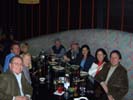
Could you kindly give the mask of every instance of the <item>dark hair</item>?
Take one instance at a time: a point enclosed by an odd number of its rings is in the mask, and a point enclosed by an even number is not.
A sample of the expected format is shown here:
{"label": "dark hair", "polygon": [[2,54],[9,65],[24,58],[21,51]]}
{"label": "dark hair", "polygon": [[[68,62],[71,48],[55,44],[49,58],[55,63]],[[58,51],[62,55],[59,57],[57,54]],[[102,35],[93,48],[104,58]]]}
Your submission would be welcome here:
{"label": "dark hair", "polygon": [[103,48],[100,48],[96,50],[95,55],[96,61],[94,62],[98,63],[97,54],[100,50],[105,56],[103,60],[103,61],[108,62],[109,60],[108,61],[108,56],[106,52]]}
{"label": "dark hair", "polygon": [[23,61],[22,59],[23,58],[18,55],[16,55],[10,59],[9,62],[10,63],[12,63],[15,58],[19,58],[20,59]]}
{"label": "dark hair", "polygon": [[111,59],[111,55],[114,53],[116,53],[119,57],[119,59],[123,59],[122,58],[120,51],[116,50],[114,50],[110,53],[110,57]]}
{"label": "dark hair", "polygon": [[88,56],[91,54],[89,46],[85,44],[86,45],[82,45],[81,50],[81,52],[83,48],[87,48],[88,52],[88,53],[87,57]]}
{"label": "dark hair", "polygon": [[56,38],[55,41],[56,43],[57,41],[60,42],[62,41],[58,38]]}
{"label": "dark hair", "polygon": [[20,46],[19,42],[13,42],[10,47],[11,51],[12,50],[14,45],[16,45]]}

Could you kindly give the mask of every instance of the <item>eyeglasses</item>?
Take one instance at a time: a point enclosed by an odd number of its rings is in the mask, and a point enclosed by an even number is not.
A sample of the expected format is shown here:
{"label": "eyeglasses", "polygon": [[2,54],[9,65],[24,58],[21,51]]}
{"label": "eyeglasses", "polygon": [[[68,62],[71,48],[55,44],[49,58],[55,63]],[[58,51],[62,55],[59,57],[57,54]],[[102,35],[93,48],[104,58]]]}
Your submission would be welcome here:
{"label": "eyeglasses", "polygon": [[16,65],[17,66],[22,66],[24,64],[20,63],[13,62],[12,64]]}

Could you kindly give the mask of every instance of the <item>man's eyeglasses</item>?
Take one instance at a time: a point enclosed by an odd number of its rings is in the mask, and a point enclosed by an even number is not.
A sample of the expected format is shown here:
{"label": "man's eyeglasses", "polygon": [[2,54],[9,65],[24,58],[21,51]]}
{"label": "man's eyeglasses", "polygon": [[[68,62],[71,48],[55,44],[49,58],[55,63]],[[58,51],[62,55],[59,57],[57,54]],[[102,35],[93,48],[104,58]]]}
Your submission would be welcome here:
{"label": "man's eyeglasses", "polygon": [[20,63],[13,62],[12,64],[16,65],[17,66],[22,66],[24,64]]}

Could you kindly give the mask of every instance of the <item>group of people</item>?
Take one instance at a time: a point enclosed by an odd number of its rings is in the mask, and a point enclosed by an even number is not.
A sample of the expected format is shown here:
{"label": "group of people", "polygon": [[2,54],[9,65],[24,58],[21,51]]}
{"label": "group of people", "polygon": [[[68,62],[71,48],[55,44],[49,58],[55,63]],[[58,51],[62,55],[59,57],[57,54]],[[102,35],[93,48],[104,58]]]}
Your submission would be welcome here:
{"label": "group of people", "polygon": [[[92,76],[99,82],[107,94],[109,100],[122,100],[123,97],[127,94],[128,90],[128,77],[126,68],[122,65],[121,64],[120,62],[122,58],[122,56],[119,50],[115,50],[111,51],[110,55],[110,59],[108,59],[108,56],[105,49],[104,48],[100,48],[96,50],[95,55],[95,57],[91,55],[91,52],[89,46],[87,45],[86,44],[81,46],[81,49],[78,43],[73,41],[70,46],[70,48],[67,52],[64,46],[62,44],[60,40],[56,40],[55,43],[55,45],[51,48],[53,53],[57,55],[57,57],[62,57],[65,61],[66,62],[73,65],[78,65],[80,66],[80,70],[88,72],[89,73],[93,68],[93,73],[89,74]],[[94,69],[95,66],[95,71]]]}
{"label": "group of people", "polygon": [[28,51],[29,45],[26,43],[21,44],[21,45],[17,42],[13,42],[11,45],[10,49],[10,53],[5,57],[5,60],[3,68],[2,73],[0,76],[0,99],[3,100],[30,100],[32,95],[32,91],[31,80],[30,76],[29,69],[31,66],[31,56],[29,52]]}
{"label": "group of people", "polygon": [[[107,51],[102,48],[100,48],[96,50],[95,57],[92,55],[89,46],[86,44],[81,46],[81,49],[77,42],[73,41],[70,46],[70,50],[69,48],[68,52],[59,39],[57,39],[56,41],[55,39],[55,44],[51,47],[49,51],[57,57],[59,58],[63,58],[64,61],[72,65],[78,65],[80,66],[80,70],[88,72],[95,67],[95,69],[91,75],[99,82],[107,94],[109,100],[121,100],[125,96],[128,91],[128,77],[127,72],[123,65],[122,66],[120,62],[122,58],[120,51],[116,50],[113,50],[110,54],[110,59],[108,59],[108,56],[106,52]],[[5,100],[11,100],[11,98],[14,100],[29,100],[30,96],[32,95],[32,91],[31,84],[32,84],[29,73],[29,68],[31,68],[31,56],[28,52],[29,45],[26,43],[20,46],[18,43],[13,43],[11,46],[10,50],[10,54],[6,56],[4,65],[3,70],[3,74],[0,75],[0,99]]]}

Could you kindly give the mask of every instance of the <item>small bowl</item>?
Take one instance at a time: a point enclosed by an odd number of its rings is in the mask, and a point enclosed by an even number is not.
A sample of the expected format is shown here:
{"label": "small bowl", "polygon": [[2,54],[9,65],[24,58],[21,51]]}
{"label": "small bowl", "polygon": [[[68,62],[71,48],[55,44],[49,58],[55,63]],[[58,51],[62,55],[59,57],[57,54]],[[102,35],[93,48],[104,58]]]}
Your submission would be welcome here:
{"label": "small bowl", "polygon": [[41,77],[38,79],[42,82],[44,82],[45,81],[45,77]]}

